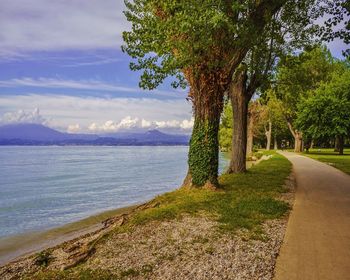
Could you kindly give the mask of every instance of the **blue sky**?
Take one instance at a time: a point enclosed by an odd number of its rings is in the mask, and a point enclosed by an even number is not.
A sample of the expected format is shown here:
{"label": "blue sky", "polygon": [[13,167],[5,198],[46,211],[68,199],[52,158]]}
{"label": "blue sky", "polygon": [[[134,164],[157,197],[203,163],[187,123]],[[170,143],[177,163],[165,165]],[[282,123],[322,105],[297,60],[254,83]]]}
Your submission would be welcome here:
{"label": "blue sky", "polygon": [[[186,92],[174,90],[167,84],[152,92],[143,91],[138,88],[139,74],[129,70],[129,57],[121,52],[120,47],[122,43],[121,33],[130,27],[123,15],[124,4],[123,0],[59,0],[55,1],[41,0],[0,0],[0,120],[1,124],[13,122],[39,122],[63,131],[78,132],[111,132],[127,129],[147,129],[156,128],[176,132],[189,132],[192,126],[191,113],[191,104],[185,100]],[[333,55],[341,57],[341,50],[345,48],[339,41],[330,45]]]}

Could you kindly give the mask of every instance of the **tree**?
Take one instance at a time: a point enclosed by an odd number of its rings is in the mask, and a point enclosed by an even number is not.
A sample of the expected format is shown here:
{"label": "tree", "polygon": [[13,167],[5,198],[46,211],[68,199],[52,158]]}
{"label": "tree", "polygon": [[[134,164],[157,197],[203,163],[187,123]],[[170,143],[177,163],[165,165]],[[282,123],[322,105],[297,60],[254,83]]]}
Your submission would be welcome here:
{"label": "tree", "polygon": [[[272,18],[271,20],[262,31],[259,42],[250,49],[247,56],[241,66],[236,70],[234,78],[231,85],[230,93],[230,97],[233,109],[233,119],[232,152],[231,161],[229,166],[228,173],[240,173],[246,171],[246,159],[247,125],[248,105],[253,95],[259,88],[263,89],[271,78],[277,58],[293,48],[302,46],[309,42],[314,31],[312,21],[318,14],[312,9],[314,1],[288,1]],[[271,122],[267,134],[268,141],[271,141]]]}
{"label": "tree", "polygon": [[303,99],[313,94],[314,90],[318,88],[322,82],[326,82],[330,80],[334,66],[334,60],[329,51],[324,47],[317,46],[306,50],[298,55],[288,55],[280,61],[277,71],[276,79],[275,94],[281,101],[283,105],[283,112],[290,131],[294,138],[295,143],[294,148],[295,152],[301,152],[303,149],[303,132],[296,128],[295,123],[298,113],[298,105]]}
{"label": "tree", "polygon": [[344,138],[350,135],[350,69],[346,69],[344,73],[340,75],[338,71],[333,76],[332,80],[328,83],[322,84],[319,88],[315,90],[315,94],[303,100],[298,106],[299,110],[296,123],[297,127],[306,135],[312,138],[317,139],[326,137],[337,138],[339,149],[339,154],[343,154]]}
{"label": "tree", "polygon": [[127,8],[125,15],[132,24],[132,30],[123,34],[125,44],[122,49],[137,61],[131,64],[131,70],[143,70],[140,84],[141,88],[154,89],[168,77],[174,78],[172,86],[189,86],[189,98],[193,104],[194,126],[190,143],[188,164],[189,170],[184,182],[184,186],[204,186],[210,188],[218,187],[217,175],[218,171],[218,135],[220,115],[222,111],[224,94],[228,90],[237,68],[253,45],[259,41],[262,32],[273,16],[288,0],[235,1],[193,0],[165,0],[161,1],[151,0],[126,1]]}

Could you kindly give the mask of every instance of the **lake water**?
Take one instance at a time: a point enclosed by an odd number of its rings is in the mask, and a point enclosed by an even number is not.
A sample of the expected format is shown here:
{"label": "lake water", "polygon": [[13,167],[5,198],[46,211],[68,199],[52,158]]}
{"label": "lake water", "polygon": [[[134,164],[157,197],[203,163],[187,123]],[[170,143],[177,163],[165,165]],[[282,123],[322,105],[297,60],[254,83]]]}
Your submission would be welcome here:
{"label": "lake water", "polygon": [[[44,230],[79,220],[104,211],[140,203],[148,200],[159,194],[173,190],[181,184],[187,170],[187,157],[188,147],[181,146],[161,147],[88,147],[67,146],[61,147],[9,147],[1,146],[0,151],[0,238],[33,231]],[[220,161],[220,169],[224,169],[226,162],[225,158],[221,154]]]}

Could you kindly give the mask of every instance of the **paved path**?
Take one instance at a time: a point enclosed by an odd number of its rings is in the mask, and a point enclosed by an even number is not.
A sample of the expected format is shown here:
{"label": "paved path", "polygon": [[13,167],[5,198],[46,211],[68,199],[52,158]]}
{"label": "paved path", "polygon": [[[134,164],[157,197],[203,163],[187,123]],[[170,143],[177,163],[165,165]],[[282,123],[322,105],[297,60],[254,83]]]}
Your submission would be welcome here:
{"label": "paved path", "polygon": [[295,203],[289,219],[286,234],[276,266],[275,279],[280,280],[312,280],[317,279],[343,280],[350,279],[350,176],[332,167],[309,158],[292,153],[284,152],[282,154],[292,162],[297,184]]}

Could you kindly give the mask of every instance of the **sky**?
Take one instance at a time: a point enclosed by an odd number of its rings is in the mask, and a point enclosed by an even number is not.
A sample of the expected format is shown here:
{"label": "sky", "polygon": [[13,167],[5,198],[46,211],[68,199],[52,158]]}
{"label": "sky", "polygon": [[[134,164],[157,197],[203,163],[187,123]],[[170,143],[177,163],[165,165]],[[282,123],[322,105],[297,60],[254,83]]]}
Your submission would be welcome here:
{"label": "sky", "polygon": [[[130,57],[121,52],[122,32],[130,27],[123,14],[124,0],[0,0],[0,125],[19,122],[40,123],[62,131],[74,133],[103,133],[127,130],[154,129],[177,133],[189,133],[193,125],[191,105],[186,99],[186,91],[173,89],[166,83],[153,92],[140,90],[138,86],[140,73],[129,70]],[[342,49],[346,47],[338,41],[329,45],[333,55],[340,58]]]}

